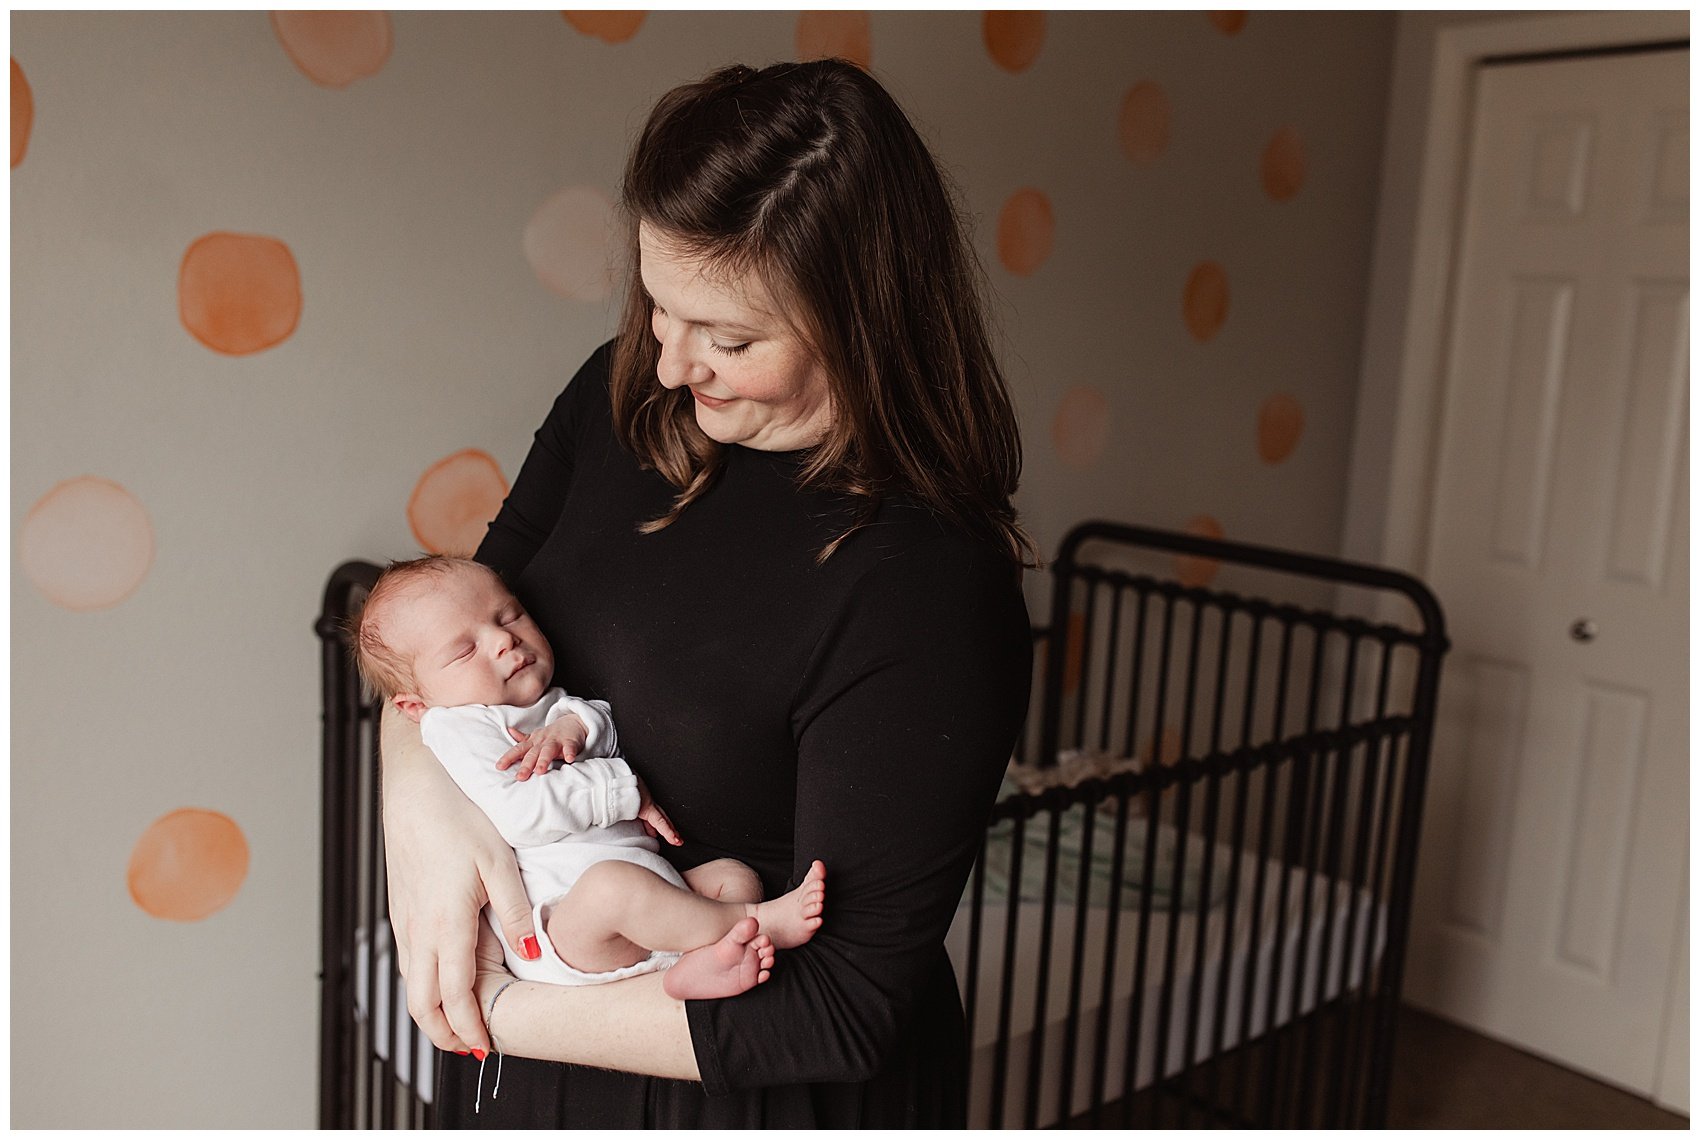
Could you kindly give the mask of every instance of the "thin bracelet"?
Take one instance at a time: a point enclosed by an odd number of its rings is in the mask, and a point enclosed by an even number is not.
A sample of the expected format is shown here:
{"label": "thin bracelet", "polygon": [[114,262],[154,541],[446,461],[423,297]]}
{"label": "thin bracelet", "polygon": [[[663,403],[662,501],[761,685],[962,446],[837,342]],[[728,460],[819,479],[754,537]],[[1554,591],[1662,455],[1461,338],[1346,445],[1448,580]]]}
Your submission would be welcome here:
{"label": "thin bracelet", "polygon": [[492,1045],[496,1045],[498,1053],[502,1051],[496,1041],[492,1023],[493,1013],[496,1003],[508,987],[516,983],[519,979],[511,978],[500,986],[493,996],[487,1008],[485,1017],[486,1025],[491,1037]]}

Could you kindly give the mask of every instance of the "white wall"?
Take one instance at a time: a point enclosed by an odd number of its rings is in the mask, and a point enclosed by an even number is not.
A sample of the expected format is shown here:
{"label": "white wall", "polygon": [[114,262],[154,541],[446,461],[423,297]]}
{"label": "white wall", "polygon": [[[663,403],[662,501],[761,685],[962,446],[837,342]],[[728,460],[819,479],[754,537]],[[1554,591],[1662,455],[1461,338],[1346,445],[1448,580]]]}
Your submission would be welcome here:
{"label": "white wall", "polygon": [[[35,109],[12,183],[13,888],[12,1124],[22,1127],[307,1127],[315,1119],[318,873],[318,653],[311,627],[326,574],[345,557],[400,557],[416,550],[405,507],[426,469],[452,452],[480,449],[511,478],[555,392],[612,325],[607,301],[568,299],[542,287],[521,238],[541,203],[569,185],[613,191],[629,137],[658,93],[725,61],[768,62],[797,52],[797,14],[654,12],[626,42],[583,36],[554,12],[392,14],[393,48],[380,70],[339,90],[317,85],[290,60],[265,13],[18,13],[11,48]],[[1013,73],[989,59],[978,13],[872,15],[872,67],[911,111],[960,185],[998,301],[1006,359],[1028,446],[1022,508],[1046,550],[1078,519],[1101,516],[1174,527],[1210,515],[1229,537],[1333,553],[1342,515],[1393,16],[1257,12],[1231,35],[1198,14],[1051,14],[1033,64]],[[267,235],[287,245],[301,275],[300,323],[276,346],[238,357],[210,350],[179,319],[179,271],[190,243],[216,230]],[[139,906],[126,875],[154,821],[184,807],[215,813],[240,835],[249,859],[238,889],[205,918],[179,922]],[[49,493],[85,475],[115,484],[145,512],[155,555],[130,594],[103,609],[66,608],[70,587],[105,580],[138,539]],[[1052,252],[1027,276],[999,264],[998,213],[1019,188],[1043,190],[1056,219]],[[1171,106],[1167,148],[1138,165],[1117,144],[1121,100],[1141,80],[1159,84]],[[1187,274],[1203,259],[1226,268],[1231,299],[1221,331],[1200,344],[1182,321]],[[1289,457],[1269,463],[1257,453],[1259,410],[1279,392],[1302,408],[1305,428]],[[1259,181],[1259,155],[1282,126],[1303,140],[1298,194],[1274,201]],[[1051,432],[1065,394],[1082,385],[1104,410],[1101,448],[1089,428],[1059,453]],[[189,889],[230,858],[213,851],[175,872]],[[139,858],[171,879],[157,851]]]}

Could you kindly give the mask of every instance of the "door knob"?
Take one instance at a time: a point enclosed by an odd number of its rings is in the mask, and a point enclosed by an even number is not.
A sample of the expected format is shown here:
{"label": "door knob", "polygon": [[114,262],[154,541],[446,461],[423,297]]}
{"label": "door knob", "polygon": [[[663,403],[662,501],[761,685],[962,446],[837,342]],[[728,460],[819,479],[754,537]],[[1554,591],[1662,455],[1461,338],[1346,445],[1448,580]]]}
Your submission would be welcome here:
{"label": "door knob", "polygon": [[1584,643],[1591,642],[1596,636],[1597,628],[1594,622],[1586,618],[1579,618],[1570,627],[1570,635],[1573,640]]}

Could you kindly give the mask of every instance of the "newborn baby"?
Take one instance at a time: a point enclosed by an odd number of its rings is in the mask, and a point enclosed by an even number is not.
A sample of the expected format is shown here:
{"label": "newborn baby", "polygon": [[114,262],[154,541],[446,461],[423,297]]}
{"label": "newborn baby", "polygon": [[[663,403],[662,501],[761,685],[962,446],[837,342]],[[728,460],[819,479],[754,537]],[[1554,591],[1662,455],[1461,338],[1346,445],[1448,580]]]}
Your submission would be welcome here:
{"label": "newborn baby", "polygon": [[[510,946],[487,906],[484,913],[502,942],[509,969],[520,979],[561,984],[594,984],[665,969],[664,990],[675,998],[731,997],[767,980],[775,951],[805,944],[823,923],[825,867],[816,860],[798,887],[777,899],[761,902],[759,880],[745,865],[726,859],[691,872],[691,886],[660,856],[656,836],[681,844],[673,825],[620,754],[607,703],[580,700],[550,686],[555,662],[549,644],[493,570],[470,560],[433,556],[390,565],[350,627],[357,665],[372,689],[421,726],[421,735],[458,785],[514,848],[537,928],[547,933],[544,946],[526,938],[522,954]],[[520,752],[555,741],[567,763],[508,771]]]}

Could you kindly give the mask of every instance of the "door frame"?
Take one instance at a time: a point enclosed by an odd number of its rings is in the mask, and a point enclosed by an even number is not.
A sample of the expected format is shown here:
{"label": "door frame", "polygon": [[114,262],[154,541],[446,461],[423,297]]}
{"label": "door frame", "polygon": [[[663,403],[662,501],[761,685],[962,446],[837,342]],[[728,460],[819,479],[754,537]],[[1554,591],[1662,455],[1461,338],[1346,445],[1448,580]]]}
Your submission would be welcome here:
{"label": "door frame", "polygon": [[[1428,568],[1428,548],[1439,453],[1451,301],[1455,285],[1476,67],[1485,60],[1509,56],[1625,48],[1689,39],[1689,12],[1678,10],[1528,16],[1438,28],[1426,70],[1429,97],[1419,126],[1423,139],[1416,175],[1415,212],[1406,289],[1371,289],[1367,330],[1404,326],[1390,386],[1371,384],[1373,346],[1366,342],[1361,402],[1384,397],[1393,400],[1390,436],[1371,439],[1361,407],[1353,445],[1352,485],[1382,486],[1384,496],[1371,507],[1381,526],[1379,537],[1359,526],[1355,535],[1348,509],[1346,553],[1422,575]],[[1377,258],[1387,256],[1387,197],[1410,188],[1389,186],[1384,179],[1381,232],[1377,237]],[[1400,142],[1390,129],[1388,148]]]}

